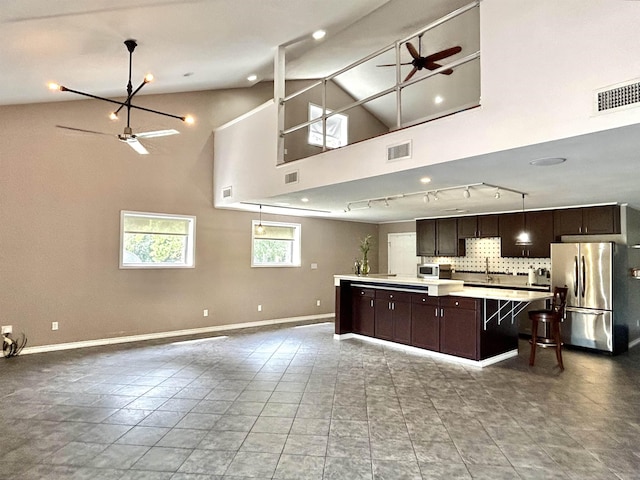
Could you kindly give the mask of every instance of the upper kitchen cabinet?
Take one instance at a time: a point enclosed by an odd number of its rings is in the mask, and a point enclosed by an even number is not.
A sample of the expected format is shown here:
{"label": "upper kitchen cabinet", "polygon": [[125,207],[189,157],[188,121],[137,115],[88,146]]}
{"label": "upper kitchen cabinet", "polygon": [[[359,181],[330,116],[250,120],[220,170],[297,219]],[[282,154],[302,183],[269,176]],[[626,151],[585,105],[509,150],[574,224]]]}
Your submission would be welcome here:
{"label": "upper kitchen cabinet", "polygon": [[441,219],[425,219],[416,221],[417,252],[417,256],[464,256],[464,240],[458,238],[457,218],[443,218]]}
{"label": "upper kitchen cabinet", "polygon": [[569,209],[555,210],[553,214],[555,240],[559,240],[562,235],[597,234],[615,234],[621,232],[620,217],[620,208],[616,205],[576,208]]}
{"label": "upper kitchen cabinet", "polygon": [[[544,258],[550,258],[550,244],[554,241],[553,218],[553,211],[538,211],[534,212],[516,213],[500,215],[499,220],[499,232],[501,239],[501,257],[507,257]],[[529,233],[531,241],[531,245],[516,245],[516,236],[525,228]]]}
{"label": "upper kitchen cabinet", "polygon": [[499,236],[498,215],[483,215],[479,216],[458,217],[458,238],[478,238],[497,237]]}

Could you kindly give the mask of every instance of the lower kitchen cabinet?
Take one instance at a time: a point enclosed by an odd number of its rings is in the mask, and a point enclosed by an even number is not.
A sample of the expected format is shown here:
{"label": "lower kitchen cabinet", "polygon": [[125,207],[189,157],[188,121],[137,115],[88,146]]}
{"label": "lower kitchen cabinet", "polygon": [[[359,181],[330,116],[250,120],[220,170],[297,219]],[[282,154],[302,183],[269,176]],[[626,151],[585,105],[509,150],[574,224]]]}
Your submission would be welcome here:
{"label": "lower kitchen cabinet", "polygon": [[376,338],[393,341],[405,344],[410,344],[411,338],[411,293],[382,290],[376,290],[375,299],[375,334]]}
{"label": "lower kitchen cabinet", "polygon": [[375,290],[371,288],[355,287],[351,287],[352,301],[352,332],[373,337],[375,333],[374,326],[374,308]]}
{"label": "lower kitchen cabinet", "polygon": [[346,282],[338,288],[341,307],[336,317],[336,334],[354,333],[477,361],[518,349],[518,337],[517,324],[509,318],[498,319],[501,311],[505,311],[504,301],[456,296],[430,296],[426,293],[402,291],[387,287],[377,288],[366,285],[351,286]]}
{"label": "lower kitchen cabinet", "polygon": [[417,347],[435,351],[440,351],[439,301],[437,297],[430,297],[425,294],[412,294],[411,305],[411,345]]}
{"label": "lower kitchen cabinet", "polygon": [[474,360],[478,359],[478,341],[479,317],[477,307],[478,302],[474,299],[455,297],[444,297],[440,299],[440,352]]}

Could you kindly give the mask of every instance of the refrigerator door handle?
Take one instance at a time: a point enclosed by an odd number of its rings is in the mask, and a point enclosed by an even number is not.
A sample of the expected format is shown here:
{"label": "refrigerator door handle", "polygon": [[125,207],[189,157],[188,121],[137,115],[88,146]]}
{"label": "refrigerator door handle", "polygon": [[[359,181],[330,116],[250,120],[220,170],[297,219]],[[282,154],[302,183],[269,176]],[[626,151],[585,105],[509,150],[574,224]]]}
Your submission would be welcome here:
{"label": "refrigerator door handle", "polygon": [[584,314],[588,314],[594,316],[601,316],[610,311],[597,310],[587,309],[576,307],[566,307],[566,311],[579,313]]}
{"label": "refrigerator door handle", "polygon": [[578,257],[574,255],[574,279],[573,277],[574,283],[573,289],[574,291],[574,297],[578,297]]}
{"label": "refrigerator door handle", "polygon": [[581,295],[584,299],[585,296],[586,285],[586,271],[585,258],[583,255],[581,259],[582,263],[582,269],[581,290]]}

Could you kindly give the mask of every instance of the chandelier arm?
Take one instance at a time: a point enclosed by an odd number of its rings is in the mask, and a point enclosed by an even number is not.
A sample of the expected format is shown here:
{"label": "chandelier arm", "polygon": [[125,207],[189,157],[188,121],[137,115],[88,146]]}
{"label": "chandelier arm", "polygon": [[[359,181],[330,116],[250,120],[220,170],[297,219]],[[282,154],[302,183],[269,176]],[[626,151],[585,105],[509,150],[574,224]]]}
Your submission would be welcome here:
{"label": "chandelier arm", "polygon": [[125,105],[130,104],[131,99],[138,93],[147,82],[144,79],[141,84],[136,88],[136,90],[131,93],[125,101],[114,113],[117,115],[120,111]]}
{"label": "chandelier arm", "polygon": [[60,89],[62,91],[66,91],[91,98],[104,101],[115,104],[120,105],[120,110],[123,106],[127,106],[129,108],[137,109],[181,120],[181,121],[185,121],[187,117],[172,114],[144,107],[142,107],[111,99],[68,88],[68,87],[61,86]]}

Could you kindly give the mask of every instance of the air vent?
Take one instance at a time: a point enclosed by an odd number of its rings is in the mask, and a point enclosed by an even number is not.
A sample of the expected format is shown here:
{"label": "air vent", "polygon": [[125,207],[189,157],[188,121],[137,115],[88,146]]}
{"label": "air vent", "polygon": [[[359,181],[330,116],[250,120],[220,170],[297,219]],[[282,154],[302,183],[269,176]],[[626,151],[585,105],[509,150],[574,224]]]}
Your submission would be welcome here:
{"label": "air vent", "polygon": [[289,184],[298,183],[298,171],[294,171],[292,172],[286,173],[284,177],[285,184]]}
{"label": "air vent", "polygon": [[411,141],[389,146],[387,146],[387,161],[393,161],[411,158]]}
{"label": "air vent", "polygon": [[640,106],[640,80],[635,80],[597,90],[594,105],[596,113]]}
{"label": "air vent", "polygon": [[222,198],[224,199],[231,198],[232,196],[232,187],[230,186],[226,187],[225,186],[222,190]]}

